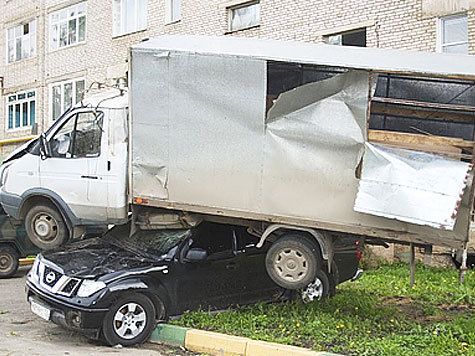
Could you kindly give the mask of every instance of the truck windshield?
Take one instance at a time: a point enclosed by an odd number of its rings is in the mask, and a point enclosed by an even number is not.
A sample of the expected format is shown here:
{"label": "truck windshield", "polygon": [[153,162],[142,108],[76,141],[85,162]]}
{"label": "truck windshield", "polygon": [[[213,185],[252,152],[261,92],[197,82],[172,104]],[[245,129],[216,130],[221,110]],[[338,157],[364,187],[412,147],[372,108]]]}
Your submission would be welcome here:
{"label": "truck windshield", "polygon": [[187,229],[180,229],[140,230],[139,228],[130,236],[130,230],[131,224],[129,224],[114,227],[103,236],[108,242],[131,251],[154,258],[172,258],[177,246],[189,236],[191,235],[191,230]]}

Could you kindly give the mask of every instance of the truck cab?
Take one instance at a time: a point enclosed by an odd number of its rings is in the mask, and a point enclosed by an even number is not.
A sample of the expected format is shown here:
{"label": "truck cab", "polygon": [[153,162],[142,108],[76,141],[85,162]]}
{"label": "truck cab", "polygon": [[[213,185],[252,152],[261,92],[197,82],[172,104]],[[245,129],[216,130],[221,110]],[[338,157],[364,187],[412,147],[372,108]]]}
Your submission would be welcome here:
{"label": "truck cab", "polygon": [[127,94],[118,90],[108,90],[91,97],[65,112],[45,133],[14,151],[3,163],[0,170],[0,198],[5,211],[12,217],[25,221],[25,228],[30,238],[35,245],[43,249],[55,247],[67,241],[70,236],[80,235],[86,226],[126,222],[127,216],[127,203],[126,186],[127,164]]}

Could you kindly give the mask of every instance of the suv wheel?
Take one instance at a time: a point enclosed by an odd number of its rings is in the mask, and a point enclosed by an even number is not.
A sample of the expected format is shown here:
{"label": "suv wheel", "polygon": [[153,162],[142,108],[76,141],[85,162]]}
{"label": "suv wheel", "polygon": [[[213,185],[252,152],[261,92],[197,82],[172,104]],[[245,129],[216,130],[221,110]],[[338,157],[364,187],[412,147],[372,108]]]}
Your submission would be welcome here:
{"label": "suv wheel", "polygon": [[125,346],[129,346],[145,342],[149,337],[155,325],[156,318],[154,305],[150,299],[144,295],[140,294],[130,294],[119,299],[109,310],[103,322],[103,335],[107,343],[112,346],[119,344]]}
{"label": "suv wheel", "polygon": [[310,303],[314,301],[323,299],[329,296],[330,286],[328,275],[325,272],[319,269],[317,272],[315,280],[307,286],[301,290],[301,299],[304,304]]}
{"label": "suv wheel", "polygon": [[66,242],[69,236],[67,227],[63,218],[59,211],[55,207],[50,204],[36,204],[27,213],[25,217],[25,230],[32,243],[43,250],[54,248],[60,246]]}
{"label": "suv wheel", "polygon": [[291,234],[283,237],[273,243],[266,256],[266,269],[271,279],[278,285],[284,288],[293,290],[300,289],[305,287],[315,280],[317,272],[320,267],[320,261],[318,248],[317,244],[305,236],[295,234]]}
{"label": "suv wheel", "polygon": [[0,246],[0,278],[6,278],[10,277],[15,274],[18,268],[19,262],[19,255],[17,251],[13,248],[11,246],[7,246],[3,245],[4,246]]}

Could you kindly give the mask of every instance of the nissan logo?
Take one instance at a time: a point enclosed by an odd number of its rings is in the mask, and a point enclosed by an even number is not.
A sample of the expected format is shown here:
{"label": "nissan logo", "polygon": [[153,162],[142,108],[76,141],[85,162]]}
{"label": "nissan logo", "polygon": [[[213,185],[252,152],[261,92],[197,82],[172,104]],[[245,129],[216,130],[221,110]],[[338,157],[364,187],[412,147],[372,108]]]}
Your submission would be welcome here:
{"label": "nissan logo", "polygon": [[51,283],[55,281],[56,277],[56,276],[54,272],[49,272],[46,276],[45,278],[47,283]]}

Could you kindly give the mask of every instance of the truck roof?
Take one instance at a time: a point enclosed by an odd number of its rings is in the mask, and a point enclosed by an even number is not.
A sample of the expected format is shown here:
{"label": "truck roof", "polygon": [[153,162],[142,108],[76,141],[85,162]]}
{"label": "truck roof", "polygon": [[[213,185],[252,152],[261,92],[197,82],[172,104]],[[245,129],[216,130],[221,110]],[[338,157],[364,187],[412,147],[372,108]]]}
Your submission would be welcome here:
{"label": "truck roof", "polygon": [[188,52],[211,55],[247,57],[266,60],[290,62],[344,68],[348,68],[382,72],[468,79],[475,79],[475,56],[455,54],[447,54],[413,51],[342,46],[291,41],[281,41],[250,38],[241,38],[225,36],[215,37],[184,35],[164,35],[140,43],[132,47],[132,50],[138,50]]}

